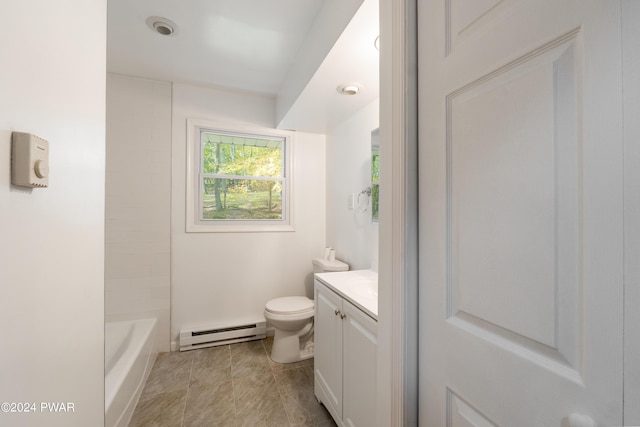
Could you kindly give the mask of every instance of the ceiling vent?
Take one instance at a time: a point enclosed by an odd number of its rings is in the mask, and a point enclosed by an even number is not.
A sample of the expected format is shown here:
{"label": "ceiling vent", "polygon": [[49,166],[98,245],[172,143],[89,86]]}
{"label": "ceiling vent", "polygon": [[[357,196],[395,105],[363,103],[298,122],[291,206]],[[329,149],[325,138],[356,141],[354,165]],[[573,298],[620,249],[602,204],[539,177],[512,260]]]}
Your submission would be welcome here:
{"label": "ceiling vent", "polygon": [[146,19],[147,25],[155,32],[162,35],[166,36],[170,36],[174,34],[176,28],[176,24],[169,20],[162,17],[152,16]]}

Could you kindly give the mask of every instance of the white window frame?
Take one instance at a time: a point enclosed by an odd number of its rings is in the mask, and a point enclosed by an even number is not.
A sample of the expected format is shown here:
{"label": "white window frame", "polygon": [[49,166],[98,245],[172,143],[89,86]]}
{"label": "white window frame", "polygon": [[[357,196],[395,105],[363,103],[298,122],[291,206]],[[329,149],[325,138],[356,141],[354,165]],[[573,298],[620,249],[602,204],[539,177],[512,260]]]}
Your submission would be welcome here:
{"label": "white window frame", "polygon": [[[187,119],[187,154],[186,183],[186,232],[289,232],[294,231],[292,199],[293,189],[293,133],[274,129],[236,125],[231,125],[196,119]],[[283,211],[283,220],[204,220],[200,219],[203,193],[202,184],[202,163],[201,134],[202,130],[217,132],[245,134],[249,136],[282,138],[284,140],[283,159],[284,172],[282,197]]]}

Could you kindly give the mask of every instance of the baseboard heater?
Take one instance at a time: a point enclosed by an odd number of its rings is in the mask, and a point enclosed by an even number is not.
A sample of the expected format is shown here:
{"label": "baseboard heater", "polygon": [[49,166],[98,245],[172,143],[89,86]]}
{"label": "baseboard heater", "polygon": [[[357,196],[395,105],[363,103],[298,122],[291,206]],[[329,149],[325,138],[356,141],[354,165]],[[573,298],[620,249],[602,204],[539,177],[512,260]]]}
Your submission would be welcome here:
{"label": "baseboard heater", "polygon": [[247,341],[262,339],[266,337],[266,321],[260,319],[259,321],[243,323],[227,326],[207,328],[203,328],[181,331],[179,337],[180,351],[190,350],[207,347],[223,345]]}

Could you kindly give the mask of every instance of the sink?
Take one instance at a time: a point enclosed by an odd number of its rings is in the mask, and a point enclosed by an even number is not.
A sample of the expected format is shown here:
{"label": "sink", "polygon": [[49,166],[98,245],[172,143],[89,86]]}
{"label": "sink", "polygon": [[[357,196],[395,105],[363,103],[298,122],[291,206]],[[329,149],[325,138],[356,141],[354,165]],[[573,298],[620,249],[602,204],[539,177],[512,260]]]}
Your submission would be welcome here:
{"label": "sink", "polygon": [[368,314],[375,319],[377,319],[378,301],[378,278],[377,273],[370,270],[353,270],[349,271],[325,273],[320,273],[316,274],[316,278]]}
{"label": "sink", "polygon": [[367,281],[361,281],[346,282],[343,287],[356,294],[360,294],[369,296],[373,296],[377,298],[378,292],[377,282]]}

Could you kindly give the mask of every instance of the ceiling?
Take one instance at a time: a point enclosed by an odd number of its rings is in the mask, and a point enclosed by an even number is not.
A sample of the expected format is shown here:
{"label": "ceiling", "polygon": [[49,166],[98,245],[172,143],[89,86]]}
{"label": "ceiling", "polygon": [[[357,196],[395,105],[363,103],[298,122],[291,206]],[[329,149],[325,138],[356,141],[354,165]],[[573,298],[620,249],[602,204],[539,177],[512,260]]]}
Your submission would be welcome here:
{"label": "ceiling", "polygon": [[[328,114],[343,104],[351,105],[350,109],[359,108],[377,97],[377,51],[375,57],[375,84],[371,83],[371,63],[363,63],[362,55],[355,50],[351,56],[345,49],[354,49],[353,44],[344,39],[362,38],[366,32],[366,49],[371,50],[378,31],[377,0],[230,0],[108,0],[107,68],[109,72],[164,81],[252,92],[276,97],[278,111],[274,122],[281,127],[322,133],[332,125],[317,106],[322,104]],[[152,16],[164,17],[176,24],[174,35],[166,36],[154,32],[145,21]],[[360,96],[348,97],[337,94],[336,87],[345,83],[366,81],[367,100]],[[358,29],[349,29],[364,4],[376,3],[376,17],[368,16],[367,30],[363,29],[362,17]],[[342,45],[342,53],[336,55],[335,50]],[[307,114],[310,101],[315,107]],[[359,98],[362,105],[353,107]],[[310,121],[309,114],[317,118]]]}

